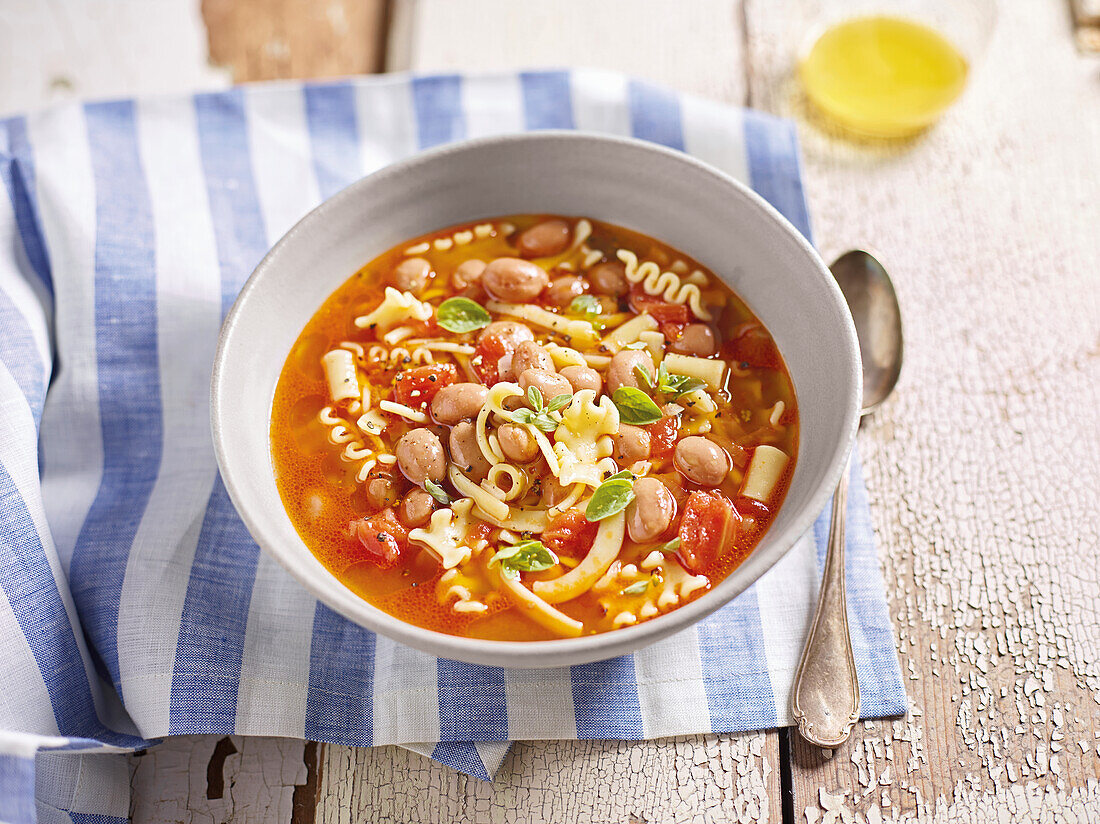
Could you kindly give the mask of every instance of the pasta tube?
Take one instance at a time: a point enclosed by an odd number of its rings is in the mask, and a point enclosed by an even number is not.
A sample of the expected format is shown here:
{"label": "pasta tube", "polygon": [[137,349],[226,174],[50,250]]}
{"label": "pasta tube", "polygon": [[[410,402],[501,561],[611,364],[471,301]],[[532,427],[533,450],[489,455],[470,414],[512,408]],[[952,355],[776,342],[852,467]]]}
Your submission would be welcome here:
{"label": "pasta tube", "polygon": [[765,504],[769,501],[780,478],[790,458],[784,452],[773,446],[763,444],[756,447],[742,484],[739,494]]}

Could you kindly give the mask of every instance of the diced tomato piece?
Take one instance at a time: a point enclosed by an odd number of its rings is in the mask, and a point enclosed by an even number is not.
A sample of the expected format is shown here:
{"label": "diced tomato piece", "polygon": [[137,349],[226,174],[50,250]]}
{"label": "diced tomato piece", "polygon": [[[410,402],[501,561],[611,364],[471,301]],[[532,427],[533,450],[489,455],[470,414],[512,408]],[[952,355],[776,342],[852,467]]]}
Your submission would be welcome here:
{"label": "diced tomato piece", "polygon": [[743,324],[736,329],[730,339],[722,346],[721,357],[736,364],[743,363],[753,367],[766,368],[778,368],[781,362],[775,343],[768,333],[757,323]]}
{"label": "diced tomato piece", "polygon": [[583,558],[594,543],[599,526],[598,522],[589,522],[583,513],[577,510],[567,510],[552,521],[541,535],[542,543],[560,556],[575,558]]}
{"label": "diced tomato piece", "polygon": [[434,314],[425,321],[414,321],[407,324],[413,330],[413,337],[437,337],[445,331],[440,327]]}
{"label": "diced tomato piece", "polygon": [[706,571],[718,558],[733,536],[737,516],[732,504],[725,497],[713,492],[695,491],[688,496],[679,530],[680,544],[679,555],[686,569],[696,574]]}
{"label": "diced tomato piece", "polygon": [[396,377],[394,387],[394,398],[396,402],[417,409],[425,409],[439,390],[455,382],[457,378],[457,370],[453,364],[432,364],[401,372]]}
{"label": "diced tomato piece", "polygon": [[632,285],[628,298],[631,308],[638,313],[648,313],[660,324],[668,323],[683,324],[688,323],[692,316],[687,305],[669,303],[659,295],[649,295],[645,291],[641,283]]}
{"label": "diced tomato piece", "polygon": [[650,434],[650,457],[656,459],[662,459],[670,457],[674,450],[679,428],[679,417],[674,415],[664,417],[659,421],[644,427]]}
{"label": "diced tomato piece", "polygon": [[666,322],[660,325],[660,329],[666,340],[666,344],[670,344],[680,340],[683,335],[683,331],[687,324]]}
{"label": "diced tomato piece", "polygon": [[485,336],[477,345],[474,357],[470,360],[470,365],[480,382],[487,386],[491,386],[499,380],[498,364],[500,359],[510,350],[502,336],[491,334]]}
{"label": "diced tomato piece", "polygon": [[482,540],[487,540],[494,527],[484,522],[479,522],[470,528],[467,534],[468,539],[473,545]]}
{"label": "diced tomato piece", "polygon": [[350,560],[368,560],[383,569],[391,568],[399,562],[408,545],[408,530],[397,518],[394,509],[390,507],[382,510],[371,518],[365,518],[354,521],[350,524],[352,536],[357,539],[364,552]]}

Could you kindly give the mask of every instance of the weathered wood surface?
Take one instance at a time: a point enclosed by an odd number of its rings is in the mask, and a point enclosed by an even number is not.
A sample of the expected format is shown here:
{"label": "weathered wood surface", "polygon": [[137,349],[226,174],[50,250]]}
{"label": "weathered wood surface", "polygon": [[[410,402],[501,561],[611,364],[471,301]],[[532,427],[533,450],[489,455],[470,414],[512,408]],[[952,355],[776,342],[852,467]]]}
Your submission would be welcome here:
{"label": "weathered wood surface", "polygon": [[311,821],[316,793],[316,745],[308,745],[307,758],[303,759],[303,741],[275,738],[227,737],[208,735],[175,737],[144,753],[131,758],[132,818],[134,822],[154,822],[166,824],[204,824],[208,822],[232,822],[236,824],[262,824],[293,821],[300,824]]}
{"label": "weathered wood surface", "polygon": [[648,43],[649,33],[679,32],[683,4],[647,3],[646,12],[621,16],[617,27],[583,26],[591,5],[569,0],[540,4],[536,26],[523,22],[529,11],[495,0],[420,0],[409,51],[412,67],[423,69],[563,63],[614,66],[694,91],[798,118],[804,146],[806,182],[818,240],[827,258],[858,244],[878,249],[896,279],[906,319],[907,362],[898,396],[864,426],[860,437],[874,518],[913,708],[907,720],[862,724],[851,742],[828,756],[795,740],[792,759],[795,814],[805,821],[908,818],[921,820],[1046,819],[1100,817],[1100,604],[1098,598],[1100,459],[1100,223],[1100,91],[1096,63],[1076,54],[1066,9],[1036,0],[1001,5],[1001,24],[965,98],[932,133],[902,145],[856,143],[827,134],[811,122],[791,84],[791,9],[765,0],[705,4],[719,20],[745,22],[746,30],[705,24],[696,30],[718,53],[697,41]]}
{"label": "weathered wood surface", "polygon": [[[864,426],[859,439],[913,713],[902,721],[861,724],[851,742],[830,755],[793,744],[794,813],[797,821],[1100,821],[1100,517],[1100,423],[1100,65],[1074,52],[1070,17],[1063,4],[1024,0],[1000,4],[1000,27],[965,99],[930,134],[904,145],[853,143],[830,136],[809,123],[790,81],[790,9],[764,0],[605,2],[547,0],[537,6],[493,0],[396,0],[391,51],[394,67],[469,69],[542,64],[607,66],[690,91],[799,118],[815,234],[827,258],[855,244],[876,248],[896,279],[905,312],[908,360],[897,396]],[[176,738],[133,761],[135,822],[424,820],[591,821],[780,820],[777,734],[648,742],[547,742],[518,744],[492,785],[464,777],[404,750],[308,746],[286,739]],[[7,51],[0,55],[0,109],[28,108],[67,95],[125,95],[225,83],[204,64],[196,3],[185,0],[102,0],[91,6],[11,1],[0,14]],[[103,48],[79,50],[70,32],[98,32]]]}
{"label": "weathered wood surface", "polygon": [[191,0],[97,0],[93,3],[65,2],[58,0],[2,0],[0,10],[0,116],[36,109],[48,104],[76,98],[123,97],[221,88],[229,84],[228,74],[208,65],[207,46],[197,4]]}
{"label": "weathered wood surface", "polygon": [[[864,425],[860,438],[874,519],[914,714],[902,722],[867,724],[829,759],[800,743],[793,748],[795,808],[810,824],[831,809],[887,819],[911,815],[923,821],[1096,820],[1100,815],[1100,517],[1100,150],[1100,86],[1097,63],[1075,53],[1069,19],[1059,4],[1023,0],[1001,6],[1001,24],[964,100],[929,135],[902,146],[844,143],[810,126],[801,128],[811,213],[825,258],[858,244],[873,244],[893,274],[904,311],[907,362],[896,398]],[[748,17],[753,103],[767,110],[806,119],[791,88],[780,13],[764,0],[750,0]]]}
{"label": "weathered wood surface", "polygon": [[237,82],[276,79],[329,77],[376,72],[382,68],[387,0],[201,0],[201,7],[208,34],[210,59],[217,65],[228,67]]}
{"label": "weathered wood surface", "polygon": [[777,733],[740,736],[696,737],[650,742],[590,742],[564,741],[516,743],[492,783],[464,776],[416,754],[395,748],[359,749],[329,746],[324,748],[317,811],[317,824],[346,824],[369,814],[373,822],[536,822],[540,824],[574,824],[578,822],[644,822],[652,824],[679,822],[779,822],[779,767],[775,758]]}

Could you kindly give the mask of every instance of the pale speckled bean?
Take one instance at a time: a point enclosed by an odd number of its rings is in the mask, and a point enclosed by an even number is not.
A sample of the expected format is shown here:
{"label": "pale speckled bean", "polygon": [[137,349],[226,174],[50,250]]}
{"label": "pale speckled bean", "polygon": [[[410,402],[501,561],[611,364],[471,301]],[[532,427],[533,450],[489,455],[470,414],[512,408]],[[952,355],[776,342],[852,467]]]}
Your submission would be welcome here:
{"label": "pale speckled bean", "polygon": [[462,421],[452,429],[449,438],[449,444],[451,459],[461,470],[464,474],[476,479],[483,479],[489,471],[490,465],[484,456],[478,444],[475,424],[469,421]]}
{"label": "pale speckled bean", "polygon": [[414,257],[403,260],[394,270],[393,279],[396,288],[416,294],[423,290],[432,276],[432,270],[430,262],[424,258]]}
{"label": "pale speckled bean", "polygon": [[432,432],[425,428],[417,428],[406,433],[398,442],[395,449],[398,465],[405,477],[414,484],[422,486],[426,478],[436,482],[443,479],[446,468],[446,457],[440,439]]}
{"label": "pale speckled bean", "polygon": [[559,219],[550,219],[534,225],[520,233],[516,241],[517,250],[523,258],[534,258],[551,256],[559,254],[568,248],[572,240],[572,229],[566,221]]}
{"label": "pale speckled bean", "polygon": [[676,513],[676,504],[673,495],[661,481],[655,478],[646,477],[638,480],[634,485],[635,498],[628,507],[626,513],[627,530],[631,540],[640,543],[654,540],[668,529]]}
{"label": "pale speckled bean", "polygon": [[525,303],[531,301],[539,295],[549,282],[549,277],[546,271],[532,262],[518,258],[501,257],[494,260],[488,264],[481,276],[481,284],[492,298],[502,301],[516,303]]}
{"label": "pale speckled bean", "polygon": [[432,401],[430,409],[433,419],[441,424],[452,426],[462,420],[476,416],[480,411],[487,397],[488,388],[480,384],[464,382],[450,385],[438,391]]}
{"label": "pale speckled bean", "polygon": [[410,528],[419,527],[428,522],[434,507],[434,500],[430,494],[420,489],[414,489],[403,499],[398,510],[398,516],[403,525]]}
{"label": "pale speckled bean", "polygon": [[729,456],[717,445],[703,436],[689,436],[677,442],[674,454],[674,465],[687,479],[702,486],[717,487],[722,483],[730,469]]}

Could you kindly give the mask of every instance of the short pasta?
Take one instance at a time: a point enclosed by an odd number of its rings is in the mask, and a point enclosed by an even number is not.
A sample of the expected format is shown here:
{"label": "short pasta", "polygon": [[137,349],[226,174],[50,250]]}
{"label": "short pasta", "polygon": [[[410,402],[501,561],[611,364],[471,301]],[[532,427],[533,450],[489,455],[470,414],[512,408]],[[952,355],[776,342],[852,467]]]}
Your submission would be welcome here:
{"label": "short pasta", "polygon": [[711,270],[658,240],[589,217],[512,215],[443,228],[405,241],[367,263],[321,305],[288,354],[273,399],[270,434],[273,469],[282,501],[300,537],[321,562],[358,595],[401,620],[441,632],[495,640],[543,640],[606,632],[652,620],[703,595],[741,563],[765,533],[782,503],[797,464],[799,428],[796,395],[782,359],[765,327]]}

